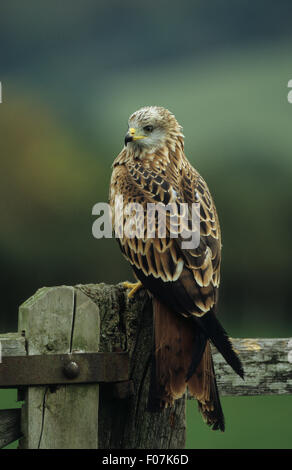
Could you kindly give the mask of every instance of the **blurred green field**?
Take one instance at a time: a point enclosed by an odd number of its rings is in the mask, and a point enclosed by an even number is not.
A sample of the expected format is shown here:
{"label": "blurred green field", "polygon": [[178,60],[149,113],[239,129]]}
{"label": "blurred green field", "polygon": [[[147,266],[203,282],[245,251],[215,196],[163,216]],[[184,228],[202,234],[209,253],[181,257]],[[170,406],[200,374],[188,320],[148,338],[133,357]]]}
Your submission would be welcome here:
{"label": "blurred green field", "polygon": [[199,413],[195,402],[189,400],[187,406],[187,438],[186,449],[292,449],[292,443],[291,425],[292,407],[292,403],[291,396],[261,396],[259,397],[221,397],[222,404],[225,417],[225,421],[226,429],[224,433],[210,430],[203,422]]}

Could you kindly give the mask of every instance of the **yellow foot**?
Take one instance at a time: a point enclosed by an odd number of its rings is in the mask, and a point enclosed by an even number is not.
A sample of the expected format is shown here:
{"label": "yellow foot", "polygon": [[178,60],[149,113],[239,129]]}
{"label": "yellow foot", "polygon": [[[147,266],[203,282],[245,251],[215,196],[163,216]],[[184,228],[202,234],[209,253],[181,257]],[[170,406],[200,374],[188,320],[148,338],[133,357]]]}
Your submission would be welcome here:
{"label": "yellow foot", "polygon": [[139,281],[136,283],[132,283],[125,281],[127,282],[123,282],[123,286],[128,289],[132,289],[131,290],[128,294],[128,298],[134,297],[133,296],[139,289],[143,287],[142,283]]}

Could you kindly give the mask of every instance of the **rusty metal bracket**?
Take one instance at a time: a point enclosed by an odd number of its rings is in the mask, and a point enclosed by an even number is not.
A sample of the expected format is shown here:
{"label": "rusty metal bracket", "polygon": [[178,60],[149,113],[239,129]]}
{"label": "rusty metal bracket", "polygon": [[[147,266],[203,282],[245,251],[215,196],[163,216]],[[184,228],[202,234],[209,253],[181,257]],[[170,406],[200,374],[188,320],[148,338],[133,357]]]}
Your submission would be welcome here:
{"label": "rusty metal bracket", "polygon": [[86,353],[56,354],[2,357],[2,361],[0,364],[0,388],[40,385],[69,384],[80,383],[100,383],[121,382],[129,380],[129,357],[128,352],[113,352],[111,353]]}

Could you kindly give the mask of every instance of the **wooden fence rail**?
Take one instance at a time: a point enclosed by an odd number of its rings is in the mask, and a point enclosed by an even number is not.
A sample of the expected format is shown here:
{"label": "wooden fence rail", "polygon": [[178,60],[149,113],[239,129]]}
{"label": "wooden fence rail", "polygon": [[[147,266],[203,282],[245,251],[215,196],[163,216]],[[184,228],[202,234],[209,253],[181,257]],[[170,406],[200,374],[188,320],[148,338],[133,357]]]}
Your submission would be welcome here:
{"label": "wooden fence rail", "polygon": [[[152,343],[152,308],[147,295],[142,291],[130,300],[122,284],[114,286],[99,284],[95,285],[62,286],[41,289],[19,308],[19,332],[0,335],[2,358],[0,365],[0,388],[7,379],[11,387],[11,375],[7,369],[23,357],[36,356],[29,364],[40,362],[44,367],[22,373],[21,381],[16,371],[15,388],[20,388],[20,397],[24,402],[22,409],[0,410],[0,448],[19,438],[21,448],[50,448],[157,449],[182,449],[185,445],[185,397],[176,401],[175,406],[160,413],[149,413],[146,408],[149,384]],[[236,396],[284,394],[292,394],[292,339],[287,338],[273,339],[231,339],[242,360],[245,371],[245,380],[240,379],[225,362],[220,354],[213,348],[213,354],[220,395]],[[68,357],[70,374],[60,383],[54,383],[55,360],[62,361]],[[92,362],[83,361],[78,365],[74,358],[92,357],[90,353],[100,359],[101,369],[92,370]],[[113,359],[116,353],[127,352],[129,356],[129,369],[127,373],[124,369],[125,358],[115,363]],[[98,378],[98,384],[89,380],[95,374]],[[31,381],[25,382],[25,373],[30,374]],[[111,362],[102,362],[105,356]],[[20,387],[19,383],[25,383],[26,387]]]}

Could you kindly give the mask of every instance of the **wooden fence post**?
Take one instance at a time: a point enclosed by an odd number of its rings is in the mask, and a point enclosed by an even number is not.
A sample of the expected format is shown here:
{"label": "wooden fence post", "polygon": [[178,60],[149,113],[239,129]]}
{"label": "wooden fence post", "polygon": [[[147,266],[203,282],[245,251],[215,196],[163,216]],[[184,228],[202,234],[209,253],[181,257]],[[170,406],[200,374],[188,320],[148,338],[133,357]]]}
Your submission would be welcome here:
{"label": "wooden fence post", "polygon": [[186,397],[177,400],[174,406],[157,413],[148,412],[146,408],[149,388],[152,346],[152,306],[146,293],[143,289],[133,298],[129,299],[127,295],[128,291],[121,284],[115,285],[94,284],[75,286],[93,300],[99,307],[101,322],[100,351],[104,352],[123,351],[129,351],[130,357],[130,377],[132,381],[133,388],[129,387],[126,391],[104,384],[100,386],[99,435],[99,447],[105,449],[181,449],[185,448],[186,430],[185,413]]}
{"label": "wooden fence post", "polygon": [[[121,362],[114,364],[113,354],[108,356],[109,361],[102,364],[112,364],[112,370],[103,365],[102,383],[72,383],[65,385],[29,386],[25,388],[25,403],[22,409],[21,425],[23,436],[20,443],[20,448],[60,448],[143,449],[184,449],[186,433],[185,410],[186,396],[175,402],[174,406],[157,413],[151,413],[147,411],[152,349],[152,305],[145,291],[141,290],[130,300],[123,285],[90,284],[71,287],[65,286],[41,289],[20,307],[19,320],[19,333],[10,333],[0,336],[3,358],[31,355],[36,355],[65,354],[74,357],[74,353],[98,352],[109,353],[125,351],[129,353],[129,378]],[[292,394],[291,362],[292,338],[244,338],[231,340],[242,360],[246,374],[245,380],[239,379],[216,350],[212,347],[219,392],[223,395],[241,396]],[[4,445],[19,437],[20,418],[18,410],[0,410],[0,445]],[[0,387],[13,384],[50,383],[46,381],[36,382],[41,378],[29,370],[26,378],[28,382],[14,381],[12,363],[4,360],[0,367]],[[50,362],[41,357],[33,361],[38,367],[39,361],[50,366]],[[107,372],[116,372],[110,377],[116,377],[106,380]],[[35,382],[29,382],[33,375]]]}
{"label": "wooden fence post", "polygon": [[[75,448],[98,448],[98,420],[99,384],[74,384],[72,385],[44,386],[31,386],[26,389],[25,400],[22,411],[21,425],[23,437],[20,442],[20,447],[33,449],[40,448],[52,449]],[[21,306],[19,312],[19,330],[25,333],[28,355],[85,352],[96,352],[99,348],[99,311],[97,305],[79,290],[66,286],[43,288]]]}

